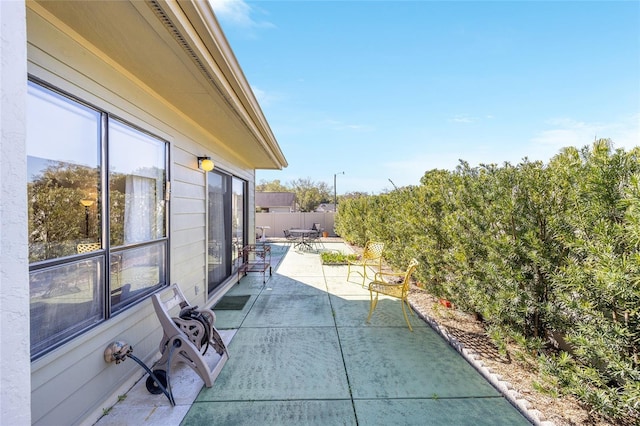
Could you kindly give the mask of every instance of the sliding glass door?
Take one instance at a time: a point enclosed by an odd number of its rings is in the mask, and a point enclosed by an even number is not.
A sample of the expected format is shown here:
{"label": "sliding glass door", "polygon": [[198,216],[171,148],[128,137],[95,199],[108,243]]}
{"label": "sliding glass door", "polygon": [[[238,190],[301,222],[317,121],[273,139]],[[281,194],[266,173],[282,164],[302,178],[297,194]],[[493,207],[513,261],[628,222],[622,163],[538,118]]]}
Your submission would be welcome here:
{"label": "sliding glass door", "polygon": [[234,262],[237,257],[238,248],[242,247],[245,243],[246,230],[245,181],[219,171],[215,170],[208,173],[207,195],[208,199],[208,233],[207,238],[208,256],[208,293],[210,294],[232,274]]}

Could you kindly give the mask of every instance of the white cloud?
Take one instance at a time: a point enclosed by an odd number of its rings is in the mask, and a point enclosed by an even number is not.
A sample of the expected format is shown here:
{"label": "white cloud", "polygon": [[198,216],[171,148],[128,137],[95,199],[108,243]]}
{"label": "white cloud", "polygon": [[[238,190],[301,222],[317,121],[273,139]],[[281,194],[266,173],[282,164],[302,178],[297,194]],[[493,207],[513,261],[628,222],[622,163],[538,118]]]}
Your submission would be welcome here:
{"label": "white cloud", "polygon": [[333,130],[339,130],[337,131],[348,130],[366,132],[374,130],[373,126],[360,124],[347,123],[337,120],[332,119],[328,119],[321,123],[322,127],[327,127]]}
{"label": "white cloud", "polygon": [[210,3],[217,17],[228,24],[245,29],[266,28],[274,28],[273,24],[267,21],[260,21],[255,19],[254,16],[256,10],[249,5],[243,0],[209,0]]}
{"label": "white cloud", "polygon": [[465,114],[460,114],[462,115],[457,115],[449,120],[450,122],[468,124],[475,122],[479,119],[476,118]]}
{"label": "white cloud", "polygon": [[255,86],[250,86],[258,102],[262,107],[271,105],[277,102],[283,97],[278,94],[273,92],[268,92],[261,89]]}
{"label": "white cloud", "polygon": [[548,122],[550,128],[542,131],[535,137],[531,139],[533,145],[544,150],[552,149],[556,154],[562,147],[572,146],[580,148],[591,143],[595,140],[601,138],[611,138],[615,147],[628,149],[632,147],[640,145],[640,114],[636,114],[608,123],[591,123],[579,121],[569,118],[562,118],[550,120]]}
{"label": "white cloud", "polygon": [[459,114],[448,120],[449,122],[467,124],[473,123],[485,120],[491,120],[495,118],[493,115],[489,114],[484,115],[483,117],[479,117],[467,114]]}

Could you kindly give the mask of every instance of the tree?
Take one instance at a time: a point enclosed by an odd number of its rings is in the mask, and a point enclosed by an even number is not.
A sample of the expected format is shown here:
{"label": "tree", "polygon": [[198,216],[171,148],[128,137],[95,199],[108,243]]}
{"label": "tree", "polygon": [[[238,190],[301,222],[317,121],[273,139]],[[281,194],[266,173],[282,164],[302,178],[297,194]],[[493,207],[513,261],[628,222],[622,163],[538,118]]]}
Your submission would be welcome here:
{"label": "tree", "polygon": [[344,194],[338,197],[338,202],[345,200],[357,198],[365,197],[369,196],[369,194],[365,192],[357,191],[353,191]]}
{"label": "tree", "polygon": [[289,183],[294,193],[295,192],[297,201],[299,205],[300,210],[304,212],[312,212],[322,203],[331,201],[331,192],[327,183],[323,182],[314,182],[309,178],[305,179],[298,179]]}
{"label": "tree", "polygon": [[261,180],[260,182],[256,187],[256,191],[261,192],[291,192],[290,188],[286,186],[281,184],[280,180],[276,180],[270,181]]}
{"label": "tree", "polygon": [[[83,207],[81,200],[86,199],[97,200],[99,177],[99,170],[85,166],[62,162],[52,162],[27,185],[29,204],[29,236],[30,258],[31,262],[74,254],[77,243],[88,238],[97,239],[99,231],[97,211],[95,205],[90,210]],[[90,221],[93,226],[88,226]]]}

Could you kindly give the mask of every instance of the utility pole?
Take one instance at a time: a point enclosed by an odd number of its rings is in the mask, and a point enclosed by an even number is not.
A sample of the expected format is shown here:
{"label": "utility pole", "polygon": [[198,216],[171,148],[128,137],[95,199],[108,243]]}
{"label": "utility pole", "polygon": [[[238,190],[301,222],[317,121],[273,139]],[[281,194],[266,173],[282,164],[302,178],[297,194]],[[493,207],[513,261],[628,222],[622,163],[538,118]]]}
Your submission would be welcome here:
{"label": "utility pole", "polygon": [[336,177],[339,173],[340,174],[344,175],[345,174],[344,170],[343,172],[335,173],[334,176],[334,208],[337,213],[337,199],[336,182]]}

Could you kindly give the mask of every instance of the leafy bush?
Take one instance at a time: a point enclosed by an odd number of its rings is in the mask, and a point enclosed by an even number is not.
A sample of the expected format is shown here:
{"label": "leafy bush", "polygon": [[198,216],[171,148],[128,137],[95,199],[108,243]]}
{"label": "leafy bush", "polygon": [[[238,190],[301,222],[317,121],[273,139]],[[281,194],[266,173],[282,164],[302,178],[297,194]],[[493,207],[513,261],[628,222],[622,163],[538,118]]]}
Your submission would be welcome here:
{"label": "leafy bush", "polygon": [[339,252],[323,252],[320,254],[321,258],[322,264],[329,265],[340,265],[347,264],[347,260],[356,260],[358,255],[352,254],[346,254]]}
{"label": "leafy bush", "polygon": [[[385,242],[385,259],[399,269],[414,256],[421,261],[415,277],[437,296],[445,297],[467,311],[479,314],[493,330],[503,330],[499,335],[522,338],[525,346],[539,351],[546,370],[553,373],[565,392],[571,393],[609,417],[640,419],[640,190],[640,148],[613,151],[610,140],[599,140],[590,147],[564,149],[546,164],[526,160],[515,166],[509,164],[472,167],[462,161],[455,171],[433,170],[426,172],[419,185],[401,188],[385,194],[342,201],[336,220],[336,229],[347,241],[360,245],[373,239]],[[568,347],[560,348],[557,356],[540,348],[553,342],[548,338],[552,334],[565,336]]]}

